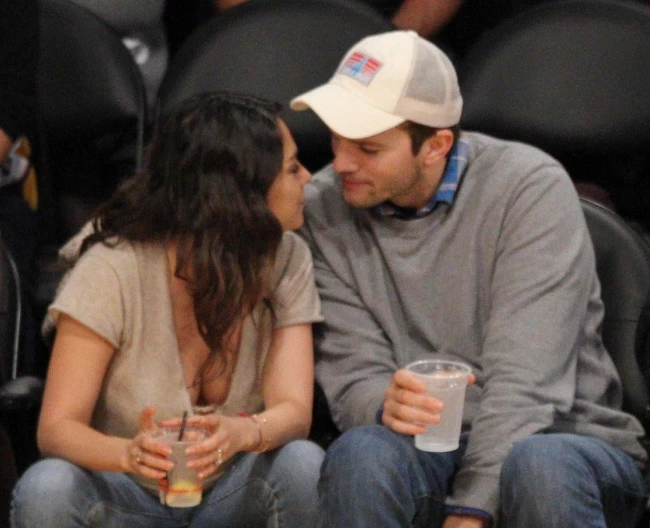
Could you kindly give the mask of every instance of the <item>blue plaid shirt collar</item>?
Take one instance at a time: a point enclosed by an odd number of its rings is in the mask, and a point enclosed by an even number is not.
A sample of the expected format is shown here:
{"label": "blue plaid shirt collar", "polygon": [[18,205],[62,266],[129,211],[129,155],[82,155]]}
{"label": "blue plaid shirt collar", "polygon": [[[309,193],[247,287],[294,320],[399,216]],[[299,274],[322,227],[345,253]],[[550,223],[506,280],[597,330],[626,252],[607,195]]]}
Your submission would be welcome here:
{"label": "blue plaid shirt collar", "polygon": [[460,181],[468,163],[469,141],[461,134],[450,155],[438,189],[428,202],[422,207],[416,210],[397,206],[387,201],[374,207],[374,211],[383,216],[391,216],[402,219],[406,219],[419,218],[425,216],[434,210],[438,203],[443,202],[452,204]]}

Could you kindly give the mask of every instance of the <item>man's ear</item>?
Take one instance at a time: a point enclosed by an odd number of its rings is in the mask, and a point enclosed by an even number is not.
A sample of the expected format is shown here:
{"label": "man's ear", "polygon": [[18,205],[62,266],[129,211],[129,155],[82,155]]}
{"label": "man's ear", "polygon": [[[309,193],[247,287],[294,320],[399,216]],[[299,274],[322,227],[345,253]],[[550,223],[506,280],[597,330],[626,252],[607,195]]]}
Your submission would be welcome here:
{"label": "man's ear", "polygon": [[428,165],[439,162],[442,159],[446,158],[453,145],[454,139],[454,135],[450,129],[440,129],[433,135],[426,139],[422,146],[421,153],[422,154],[424,163]]}

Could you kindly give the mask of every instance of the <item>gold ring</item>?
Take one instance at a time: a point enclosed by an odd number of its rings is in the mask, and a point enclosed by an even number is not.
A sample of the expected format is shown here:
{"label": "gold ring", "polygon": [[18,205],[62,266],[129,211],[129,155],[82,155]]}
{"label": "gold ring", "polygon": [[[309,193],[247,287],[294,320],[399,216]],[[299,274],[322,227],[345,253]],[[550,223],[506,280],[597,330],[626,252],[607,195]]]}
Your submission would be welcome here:
{"label": "gold ring", "polygon": [[216,464],[217,466],[221,465],[223,452],[221,448],[218,448],[217,451],[217,460]]}
{"label": "gold ring", "polygon": [[141,459],[142,454],[143,454],[141,449],[140,449],[137,454],[135,458],[135,460],[137,464],[141,464],[142,460]]}

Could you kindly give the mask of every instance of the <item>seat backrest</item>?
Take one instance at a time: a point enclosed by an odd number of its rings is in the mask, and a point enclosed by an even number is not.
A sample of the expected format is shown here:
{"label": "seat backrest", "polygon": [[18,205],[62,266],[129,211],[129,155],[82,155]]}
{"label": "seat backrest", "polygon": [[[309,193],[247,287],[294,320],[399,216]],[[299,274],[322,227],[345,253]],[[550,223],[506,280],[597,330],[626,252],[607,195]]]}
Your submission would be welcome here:
{"label": "seat backrest", "polygon": [[568,150],[582,152],[625,149],[640,143],[647,145],[650,138],[650,18],[650,6],[624,0],[557,0],[526,10],[499,25],[476,42],[458,67],[459,79],[465,102],[462,125],[504,137],[527,141],[560,156]]}
{"label": "seat backrest", "polygon": [[650,417],[648,411],[650,404],[648,378],[641,368],[641,364],[647,365],[650,358],[646,358],[638,340],[641,319],[645,304],[650,295],[650,245],[621,217],[609,209],[595,202],[582,198],[581,203],[595,249],[597,272],[600,280],[605,311],[602,329],[604,343],[618,369],[622,381],[624,396],[623,407],[640,419],[650,434]]}
{"label": "seat backrest", "polygon": [[117,33],[94,14],[69,0],[39,0],[40,17],[39,106],[46,146],[45,160],[54,193],[65,193],[76,197],[81,201],[98,202],[110,194],[121,177],[141,164],[146,120],[146,98],[143,80],[139,69]]}
{"label": "seat backrest", "polygon": [[293,112],[288,109],[288,103],[293,97],[326,81],[331,77],[344,54],[355,42],[368,35],[394,29],[387,20],[367,5],[353,0],[254,0],[229,9],[197,29],[184,43],[173,58],[159,91],[159,111],[164,112],[184,98],[205,91],[223,89],[244,92],[280,102],[285,106],[282,115],[295,136],[303,163],[313,171],[331,160],[330,139],[326,127],[310,112]]}
{"label": "seat backrest", "polygon": [[528,142],[545,150],[562,162],[575,182],[598,189],[623,217],[636,222],[650,233],[650,82],[650,4],[625,0],[554,0],[528,9],[496,26],[476,41],[458,66],[459,81],[465,102],[461,124],[465,128],[483,131],[500,137]]}

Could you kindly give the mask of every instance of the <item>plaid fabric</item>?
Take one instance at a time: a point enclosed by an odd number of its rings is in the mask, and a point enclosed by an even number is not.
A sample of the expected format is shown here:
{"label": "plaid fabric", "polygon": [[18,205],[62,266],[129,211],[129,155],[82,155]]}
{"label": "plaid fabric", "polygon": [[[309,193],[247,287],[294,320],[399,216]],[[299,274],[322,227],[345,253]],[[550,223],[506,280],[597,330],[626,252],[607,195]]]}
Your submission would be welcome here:
{"label": "plaid fabric", "polygon": [[461,135],[451,152],[437,192],[431,198],[426,205],[418,209],[400,207],[388,201],[377,206],[373,209],[381,216],[392,216],[406,220],[425,216],[434,210],[438,203],[443,202],[451,204],[454,200],[455,194],[462,176],[466,168],[468,160],[469,142],[465,136]]}

